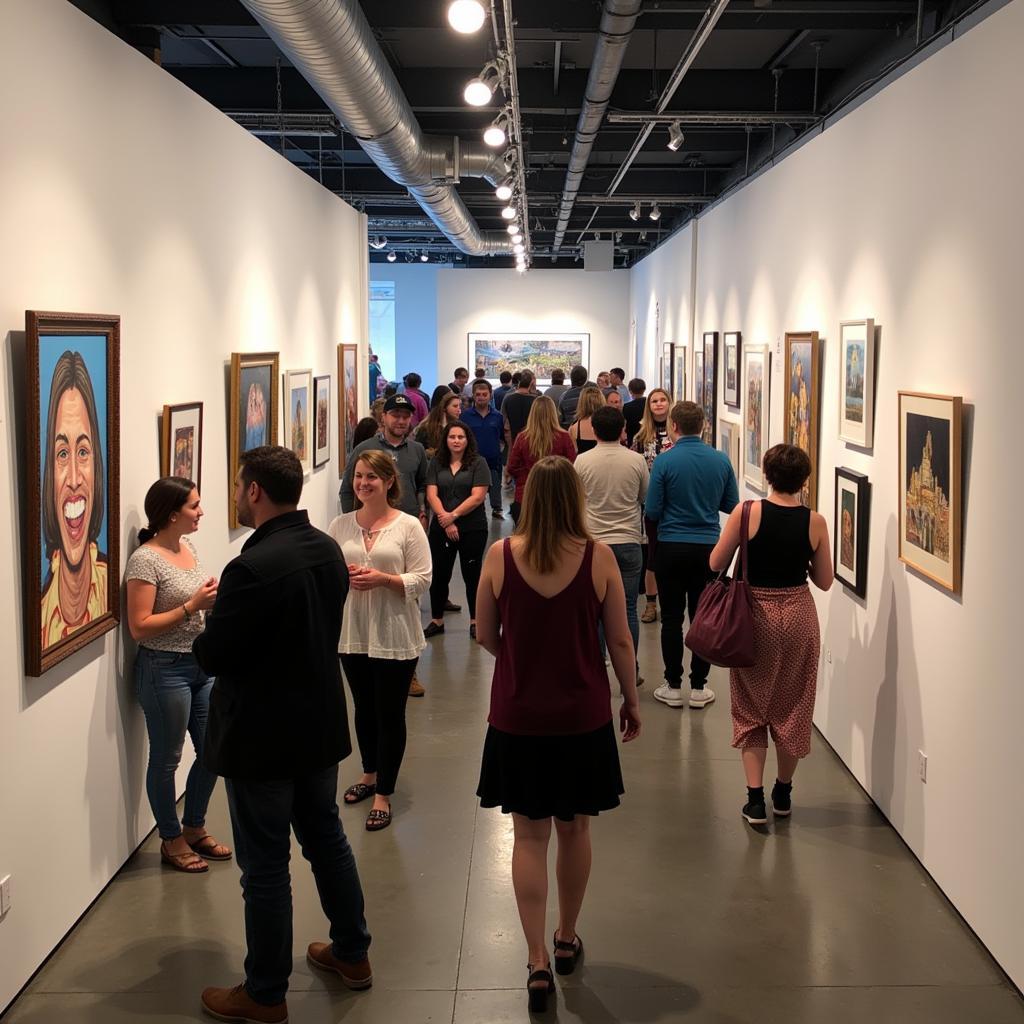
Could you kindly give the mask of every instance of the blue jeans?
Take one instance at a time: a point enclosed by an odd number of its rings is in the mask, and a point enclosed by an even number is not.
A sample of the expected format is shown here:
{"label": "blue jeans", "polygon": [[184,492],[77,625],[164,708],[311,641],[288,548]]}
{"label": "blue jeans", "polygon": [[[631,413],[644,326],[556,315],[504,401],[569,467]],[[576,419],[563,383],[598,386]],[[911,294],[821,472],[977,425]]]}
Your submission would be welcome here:
{"label": "blue jeans", "polygon": [[247,951],[244,963],[246,990],[256,1002],[271,1006],[284,1000],[292,967],[292,900],[289,868],[291,827],[313,872],[323,911],[329,920],[333,954],[342,961],[356,963],[366,958],[371,939],[364,917],[364,900],[355,859],[340,822],[337,801],[338,767],[336,763],[319,772],[293,779],[273,780],[226,779],[226,786],[237,860],[241,871]]}
{"label": "blue jeans", "polygon": [[[642,571],[642,546],[638,543],[623,543],[609,545],[617,562],[625,591],[627,624],[633,641],[635,657],[638,653],[639,627],[637,607]],[[599,633],[602,655],[606,654],[606,648],[603,625],[599,622]]]}
{"label": "blue jeans", "polygon": [[[146,719],[150,748],[146,780],[147,793],[161,838],[169,841],[182,833],[182,823],[191,829],[204,826],[206,811],[217,778],[203,766],[202,761],[212,679],[204,673],[191,653],[166,652],[139,646],[136,663],[136,691]],[[191,737],[196,757],[187,779],[183,820],[179,822],[176,806],[174,777],[180,762],[186,731]]]}

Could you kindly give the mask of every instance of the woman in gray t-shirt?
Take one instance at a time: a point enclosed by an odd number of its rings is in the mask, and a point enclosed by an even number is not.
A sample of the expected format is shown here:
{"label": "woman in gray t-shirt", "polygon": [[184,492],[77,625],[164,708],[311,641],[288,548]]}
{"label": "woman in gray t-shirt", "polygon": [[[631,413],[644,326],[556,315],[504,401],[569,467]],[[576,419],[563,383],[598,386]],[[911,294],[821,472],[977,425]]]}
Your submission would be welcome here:
{"label": "woman in gray t-shirt", "polygon": [[[217,580],[201,571],[197,553],[186,535],[196,532],[203,514],[194,482],[181,477],[165,477],[152,484],[143,502],[149,525],[139,532],[140,545],[128,560],[126,572],[128,627],[139,646],[136,667],[136,690],[145,715],[151,748],[145,785],[161,839],[162,862],[188,874],[208,871],[208,860],[229,860],[233,852],[206,832],[205,815],[216,777],[201,764],[212,680],[202,671],[192,653],[192,642],[203,630],[205,611],[213,607],[217,592]],[[179,822],[176,808],[174,780],[187,730],[191,736],[196,756],[187,780],[183,820]]]}

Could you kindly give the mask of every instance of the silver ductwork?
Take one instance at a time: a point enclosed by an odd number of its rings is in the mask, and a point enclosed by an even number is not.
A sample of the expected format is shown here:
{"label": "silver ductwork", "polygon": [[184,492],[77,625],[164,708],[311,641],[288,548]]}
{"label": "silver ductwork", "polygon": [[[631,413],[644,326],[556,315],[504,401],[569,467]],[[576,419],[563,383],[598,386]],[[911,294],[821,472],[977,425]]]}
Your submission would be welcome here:
{"label": "silver ductwork", "polygon": [[502,157],[483,147],[460,143],[459,138],[424,135],[359,5],[358,0],[240,0],[376,164],[391,179],[407,188],[431,219],[458,249],[469,255],[511,252],[507,232],[482,231],[451,184],[466,176],[482,177],[496,185],[506,174]]}
{"label": "silver ductwork", "polygon": [[579,115],[559,210],[552,251],[557,253],[562,243],[590,155],[610,100],[633,29],[642,7],[642,0],[605,0],[593,59],[587,83],[583,104]]}

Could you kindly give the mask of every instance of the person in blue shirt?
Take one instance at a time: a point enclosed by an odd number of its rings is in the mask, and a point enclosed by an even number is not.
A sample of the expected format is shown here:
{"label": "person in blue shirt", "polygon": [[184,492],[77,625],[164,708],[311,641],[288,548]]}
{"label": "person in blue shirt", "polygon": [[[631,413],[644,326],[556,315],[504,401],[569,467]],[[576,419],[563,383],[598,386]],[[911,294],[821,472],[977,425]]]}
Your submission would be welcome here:
{"label": "person in blue shirt", "polygon": [[379,364],[379,357],[375,354],[369,355],[369,371],[370,385],[369,394],[371,403],[376,399],[378,388],[378,380],[382,374],[382,370]]}
{"label": "person in blue shirt", "polygon": [[493,404],[496,411],[500,412],[503,399],[509,393],[515,389],[512,386],[512,372],[505,370],[500,373],[499,378],[500,383],[493,393]]}
{"label": "person in blue shirt", "polygon": [[477,379],[474,383],[472,392],[473,404],[462,412],[461,419],[474,434],[479,455],[486,460],[491,473],[490,500],[493,519],[504,519],[501,490],[502,472],[502,446],[504,438],[504,419],[492,406],[492,386],[486,379]]}
{"label": "person in blue shirt", "polygon": [[653,462],[645,506],[646,517],[657,522],[658,542],[654,568],[661,605],[661,641],[665,683],[653,692],[656,699],[672,707],[704,708],[716,698],[713,691],[705,685],[711,665],[691,652],[690,687],[687,699],[682,690],[683,658],[683,619],[687,610],[692,625],[704,588],[712,577],[708,559],[721,533],[719,512],[730,513],[739,501],[737,482],[728,456],[704,443],[701,437],[704,421],[703,409],[692,401],[677,402],[670,411],[668,429],[674,445]]}
{"label": "person in blue shirt", "polygon": [[617,367],[613,367],[609,371],[610,386],[618,392],[622,400],[623,405],[630,401],[630,394],[628,389],[624,383],[624,377],[625,373],[624,369]]}

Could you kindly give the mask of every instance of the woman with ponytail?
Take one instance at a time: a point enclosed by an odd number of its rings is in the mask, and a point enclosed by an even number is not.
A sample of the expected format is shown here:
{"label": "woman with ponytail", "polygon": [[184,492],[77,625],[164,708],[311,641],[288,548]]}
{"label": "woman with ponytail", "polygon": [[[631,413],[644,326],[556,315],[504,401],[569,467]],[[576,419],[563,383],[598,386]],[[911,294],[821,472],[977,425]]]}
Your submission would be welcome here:
{"label": "woman with ponytail", "polygon": [[[147,724],[151,747],[145,785],[161,839],[161,861],[177,870],[194,874],[208,871],[208,860],[230,860],[232,851],[205,832],[205,815],[216,777],[201,764],[212,680],[203,672],[192,653],[192,642],[204,629],[204,612],[212,608],[217,594],[217,580],[202,572],[197,553],[187,535],[197,532],[203,513],[198,492],[192,480],[171,476],[156,481],[146,494],[144,506],[149,525],[139,532],[140,545],[130,557],[126,568],[127,620],[131,636],[139,643],[135,683]],[[177,816],[174,781],[187,730],[197,754],[187,779],[183,822]]]}

